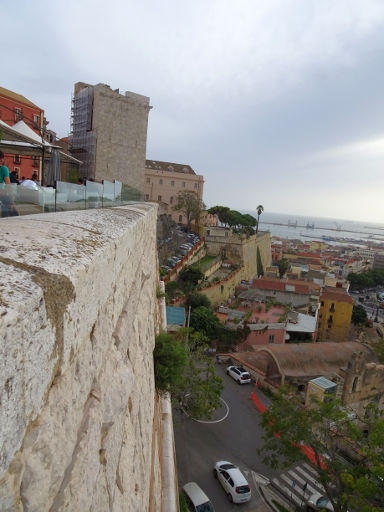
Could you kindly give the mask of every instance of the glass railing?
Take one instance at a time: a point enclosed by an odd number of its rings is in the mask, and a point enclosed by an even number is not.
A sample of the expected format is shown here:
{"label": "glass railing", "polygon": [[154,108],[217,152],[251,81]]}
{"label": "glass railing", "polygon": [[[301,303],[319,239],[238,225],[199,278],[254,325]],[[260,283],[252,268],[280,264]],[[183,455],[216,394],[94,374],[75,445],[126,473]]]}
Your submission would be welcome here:
{"label": "glass railing", "polygon": [[[74,210],[81,210],[95,208],[103,208],[121,206],[144,200],[143,194],[136,189],[118,181],[111,182],[105,181],[98,183],[91,181],[86,181],[86,185],[80,185],[66,182],[56,181],[56,188],[50,187],[42,187],[30,181],[28,186],[12,184],[7,187],[11,187],[14,199],[14,204],[19,215],[28,215],[38,213]],[[7,216],[6,205],[7,201],[4,201],[3,208],[3,216]]]}

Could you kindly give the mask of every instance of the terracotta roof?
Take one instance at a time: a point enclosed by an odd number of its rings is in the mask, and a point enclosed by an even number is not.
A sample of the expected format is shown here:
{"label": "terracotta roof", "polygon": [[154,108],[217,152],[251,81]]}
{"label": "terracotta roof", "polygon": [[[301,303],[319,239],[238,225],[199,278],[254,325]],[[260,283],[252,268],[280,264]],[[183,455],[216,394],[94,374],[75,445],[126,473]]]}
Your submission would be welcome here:
{"label": "terracotta roof", "polygon": [[271,278],[265,278],[261,277],[263,278],[254,279],[252,283],[252,288],[267,290],[279,291],[306,294],[310,294],[310,288],[308,284],[301,281],[295,280],[283,280]]}
{"label": "terracotta roof", "polygon": [[319,253],[303,252],[296,252],[295,256],[300,257],[309,258],[320,259],[321,255]]}
{"label": "terracotta roof", "polygon": [[273,357],[277,362],[283,375],[290,377],[312,377],[322,375],[327,376],[345,369],[352,356],[355,351],[362,351],[366,353],[366,362],[373,362],[376,360],[372,351],[366,346],[356,342],[341,342],[337,343],[327,342],[321,343],[279,344],[262,345],[255,347],[255,352],[242,352],[236,353],[236,357],[257,367],[259,358],[264,365],[267,354],[273,354]]}
{"label": "terracotta roof", "polygon": [[0,87],[0,96],[4,96],[9,98],[17,102],[20,102],[37,109],[42,111],[42,109],[33,103],[25,97],[22,95],[14,92],[2,87]]}
{"label": "terracotta roof", "polygon": [[187,164],[180,164],[169,162],[149,160],[146,160],[146,168],[156,170],[160,170],[170,172],[176,172],[185,174],[189,174],[196,175],[195,171]]}
{"label": "terracotta roof", "polygon": [[339,302],[343,302],[352,303],[354,302],[352,297],[345,291],[345,289],[337,287],[338,288],[329,287],[327,287],[322,290],[321,297],[322,299],[338,301]]}

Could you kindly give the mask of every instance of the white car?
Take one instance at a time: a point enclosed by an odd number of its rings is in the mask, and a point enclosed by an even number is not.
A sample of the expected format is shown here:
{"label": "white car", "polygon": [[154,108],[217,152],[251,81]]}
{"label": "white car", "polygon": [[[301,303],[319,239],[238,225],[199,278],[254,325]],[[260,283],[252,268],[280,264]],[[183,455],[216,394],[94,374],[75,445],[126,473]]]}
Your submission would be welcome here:
{"label": "white car", "polygon": [[251,491],[250,486],[238,467],[227,461],[217,461],[213,470],[214,475],[222,485],[230,502],[237,503],[243,503],[249,501],[251,498]]}
{"label": "white car", "polygon": [[332,504],[328,498],[324,496],[319,493],[313,493],[307,502],[306,507],[308,512],[317,511],[324,511],[334,512],[334,509]]}
{"label": "white car", "polygon": [[213,505],[204,492],[195,482],[189,482],[183,486],[183,489],[187,503],[188,510],[191,512],[215,512]]}
{"label": "white car", "polygon": [[238,366],[229,366],[227,369],[227,375],[231,376],[232,378],[238,382],[238,384],[246,384],[251,382],[251,378],[249,373],[242,367]]}

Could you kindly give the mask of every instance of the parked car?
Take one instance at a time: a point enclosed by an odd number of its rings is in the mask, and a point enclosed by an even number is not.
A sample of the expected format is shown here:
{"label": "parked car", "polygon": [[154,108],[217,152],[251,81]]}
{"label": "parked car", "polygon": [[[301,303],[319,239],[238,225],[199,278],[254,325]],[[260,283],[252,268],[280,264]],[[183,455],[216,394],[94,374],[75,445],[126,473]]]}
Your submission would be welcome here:
{"label": "parked car", "polygon": [[251,491],[250,486],[238,467],[227,461],[217,461],[213,470],[214,475],[222,485],[230,502],[239,503],[243,503],[249,501],[251,498]]}
{"label": "parked car", "polygon": [[326,511],[333,512],[334,510],[333,506],[329,499],[319,493],[315,493],[313,494],[312,494],[308,501],[307,500],[306,507],[308,512],[317,511],[321,511],[325,510]]}
{"label": "parked car", "polygon": [[215,512],[212,503],[206,495],[198,485],[194,482],[189,482],[183,486],[183,491],[187,502],[188,510],[192,512]]}
{"label": "parked car", "polygon": [[227,369],[227,375],[231,376],[232,378],[238,382],[238,384],[246,384],[251,382],[251,378],[249,373],[242,367],[238,366],[229,366]]}

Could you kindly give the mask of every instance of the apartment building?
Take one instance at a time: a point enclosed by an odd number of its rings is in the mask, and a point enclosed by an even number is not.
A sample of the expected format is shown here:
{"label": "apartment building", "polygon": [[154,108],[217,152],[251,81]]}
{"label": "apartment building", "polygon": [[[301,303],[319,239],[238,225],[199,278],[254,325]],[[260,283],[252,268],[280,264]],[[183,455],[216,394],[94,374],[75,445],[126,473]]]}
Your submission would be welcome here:
{"label": "apartment building", "polygon": [[353,299],[344,288],[335,288],[327,287],[322,290],[320,298],[320,306],[318,326],[318,341],[347,341],[349,336],[353,306]]}
{"label": "apartment building", "polygon": [[151,160],[146,160],[144,172],[144,198],[148,201],[158,202],[160,206],[159,213],[168,215],[171,219],[180,224],[187,224],[186,218],[181,212],[175,211],[173,208],[177,201],[177,196],[180,191],[189,190],[196,192],[198,197],[202,202],[203,194],[204,179],[202,175],[196,174],[192,167],[186,164],[180,164],[168,162]]}
{"label": "apartment building", "polygon": [[148,119],[149,112],[151,108],[148,97],[128,91],[123,94],[118,89],[112,90],[110,86],[105,84],[90,85],[79,81],[74,87],[74,94],[72,104],[71,132],[69,139],[70,151],[83,162],[80,171],[82,177],[98,181],[105,180],[118,180],[142,193],[144,184],[143,168],[145,168]]}
{"label": "apartment building", "polygon": [[[22,121],[34,132],[41,137],[42,130],[44,126],[44,111],[28,99],[22,95],[2,87],[0,87],[0,120],[11,127]],[[27,155],[22,153],[18,154],[8,153],[4,150],[5,156],[5,164],[9,169],[10,172],[15,171],[18,175],[20,179],[22,177],[31,178],[35,172],[40,178],[41,164],[41,158],[36,155]]]}

